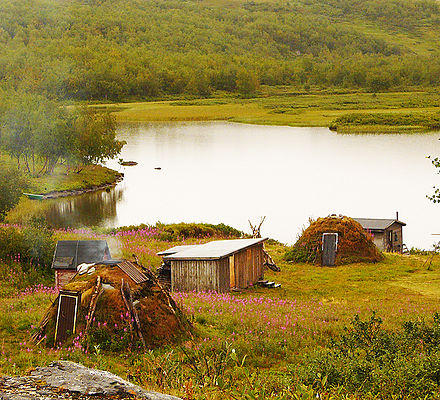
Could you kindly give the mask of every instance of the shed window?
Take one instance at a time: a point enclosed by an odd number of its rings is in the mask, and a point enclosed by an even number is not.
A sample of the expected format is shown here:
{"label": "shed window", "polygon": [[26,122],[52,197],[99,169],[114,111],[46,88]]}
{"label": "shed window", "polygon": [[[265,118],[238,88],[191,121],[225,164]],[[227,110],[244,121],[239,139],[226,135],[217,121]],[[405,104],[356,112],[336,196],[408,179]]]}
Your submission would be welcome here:
{"label": "shed window", "polygon": [[398,236],[397,232],[394,232],[394,241],[398,241]]}

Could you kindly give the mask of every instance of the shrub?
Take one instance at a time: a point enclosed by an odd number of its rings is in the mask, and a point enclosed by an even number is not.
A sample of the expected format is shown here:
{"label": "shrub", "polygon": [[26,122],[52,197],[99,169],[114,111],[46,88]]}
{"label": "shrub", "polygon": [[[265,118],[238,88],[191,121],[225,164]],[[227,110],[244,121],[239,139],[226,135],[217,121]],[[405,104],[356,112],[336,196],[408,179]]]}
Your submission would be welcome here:
{"label": "shrub", "polygon": [[236,229],[222,223],[217,225],[202,223],[180,223],[176,224],[163,225],[159,224],[156,225],[163,233],[171,235],[172,240],[179,238],[187,238],[191,237],[198,238],[203,238],[217,236],[226,238],[237,237],[242,237],[244,233]]}
{"label": "shrub", "polygon": [[0,221],[3,220],[7,212],[17,204],[23,192],[28,184],[26,179],[18,169],[11,167],[6,169],[0,168]]}
{"label": "shrub", "polygon": [[173,241],[184,238],[206,238],[211,237],[234,238],[239,238],[245,236],[243,232],[222,223],[216,225],[204,223],[189,223],[163,224],[159,222],[154,226],[143,224],[120,227],[110,231],[113,232],[136,231],[147,229],[153,232],[159,240],[169,241]]}
{"label": "shrub", "polygon": [[17,227],[7,226],[0,227],[0,259],[7,261],[12,259],[20,262],[25,270],[31,266],[39,267],[43,271],[47,272],[50,268],[54,252],[55,244],[52,231],[39,222],[34,220],[29,226],[21,228]]}
{"label": "shrub", "polygon": [[440,317],[438,313],[434,314],[433,321],[429,324],[424,321],[408,321],[404,323],[400,331],[388,331],[383,328],[381,319],[373,312],[369,320],[362,321],[357,314],[353,319],[350,327],[336,340],[331,340],[326,349],[316,352],[312,358],[307,360],[300,369],[299,376],[303,383],[311,385],[317,390],[321,389],[322,378],[324,378],[329,389],[343,386],[350,393],[372,394],[384,398],[403,398],[408,399],[431,398],[434,393],[438,393],[440,388]]}
{"label": "shrub", "polygon": [[440,113],[418,113],[414,112],[412,113],[353,113],[342,115],[331,122],[330,127],[331,130],[337,130],[342,127],[347,126],[372,125],[393,126],[418,126],[425,129],[438,129],[440,126]]}

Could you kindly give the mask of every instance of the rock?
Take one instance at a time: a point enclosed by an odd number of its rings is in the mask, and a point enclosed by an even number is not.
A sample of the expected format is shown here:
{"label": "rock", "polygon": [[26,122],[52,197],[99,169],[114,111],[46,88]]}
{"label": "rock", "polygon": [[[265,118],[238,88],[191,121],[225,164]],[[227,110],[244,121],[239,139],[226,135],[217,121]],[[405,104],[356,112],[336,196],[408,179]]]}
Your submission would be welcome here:
{"label": "rock", "polygon": [[31,372],[29,377],[0,377],[0,400],[41,400],[64,399],[108,399],[106,398],[157,400],[182,400],[176,397],[145,390],[109,372],[88,368],[73,362],[61,360],[53,362],[47,367],[40,367]]}

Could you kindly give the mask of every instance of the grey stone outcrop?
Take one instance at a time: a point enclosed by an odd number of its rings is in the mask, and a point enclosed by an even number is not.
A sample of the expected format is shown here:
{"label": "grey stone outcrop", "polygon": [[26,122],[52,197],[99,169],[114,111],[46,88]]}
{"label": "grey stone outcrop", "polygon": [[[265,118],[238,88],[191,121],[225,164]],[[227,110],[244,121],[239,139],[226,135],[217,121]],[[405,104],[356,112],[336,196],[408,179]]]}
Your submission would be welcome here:
{"label": "grey stone outcrop", "polygon": [[108,398],[156,400],[181,400],[176,397],[145,390],[109,372],[88,368],[73,362],[60,360],[53,362],[48,367],[39,367],[32,371],[29,376],[21,377],[0,377],[0,400],[28,400],[32,399],[41,400],[64,399],[104,399]]}

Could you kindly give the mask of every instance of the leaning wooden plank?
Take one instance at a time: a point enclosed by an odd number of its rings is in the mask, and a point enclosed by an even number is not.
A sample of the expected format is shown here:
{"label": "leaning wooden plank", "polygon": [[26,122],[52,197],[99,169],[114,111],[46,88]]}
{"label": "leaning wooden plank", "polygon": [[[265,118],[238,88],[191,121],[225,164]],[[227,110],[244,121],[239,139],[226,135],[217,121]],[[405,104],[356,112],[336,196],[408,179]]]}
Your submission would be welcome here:
{"label": "leaning wooden plank", "polygon": [[130,330],[131,340],[133,340],[133,325],[132,320],[133,314],[132,309],[131,309],[127,299],[124,292],[124,279],[122,279],[121,284],[121,295],[123,299],[125,305],[129,314],[129,326]]}
{"label": "leaning wooden plank", "polygon": [[267,251],[263,248],[263,252],[265,259],[265,265],[269,268],[275,272],[280,272],[281,270],[275,263],[271,256],[269,255]]}
{"label": "leaning wooden plank", "polygon": [[41,321],[39,325],[39,330],[31,336],[31,341],[37,344],[37,345],[41,343],[45,337],[44,336],[43,334],[47,325],[50,320],[50,313],[52,308],[58,301],[58,295],[55,300],[52,303],[51,307],[48,308]]}
{"label": "leaning wooden plank", "polygon": [[139,318],[136,310],[133,304],[131,292],[131,290],[127,282],[125,282],[125,286],[127,294],[127,300],[130,308],[131,308],[133,315],[135,323],[136,321],[137,331],[139,336],[141,340],[144,350],[146,351],[147,349],[145,341],[141,331],[141,326]]}
{"label": "leaning wooden plank", "polygon": [[177,305],[174,300],[169,293],[169,291],[162,286],[157,278],[149,268],[145,267],[138,263],[142,269],[149,279],[153,281],[153,283],[157,285],[165,298],[168,304],[169,310],[175,315],[179,325],[184,331],[188,331],[190,336],[193,337],[193,335],[191,331],[188,327],[183,324],[181,319],[178,315],[176,311],[178,309]]}
{"label": "leaning wooden plank", "polygon": [[101,276],[97,276],[97,281],[94,292],[90,301],[86,324],[85,335],[86,336],[89,329],[92,323],[96,307],[97,301],[101,293],[103,292],[102,287]]}

